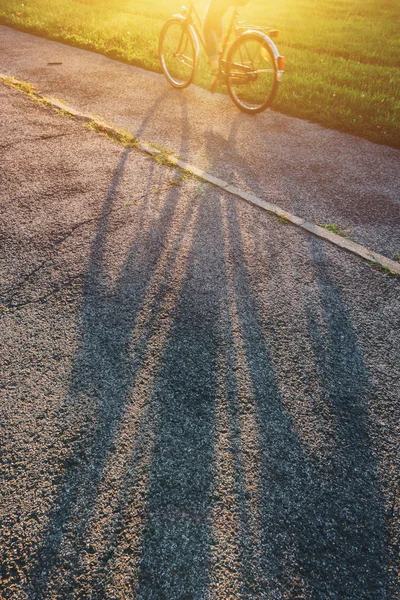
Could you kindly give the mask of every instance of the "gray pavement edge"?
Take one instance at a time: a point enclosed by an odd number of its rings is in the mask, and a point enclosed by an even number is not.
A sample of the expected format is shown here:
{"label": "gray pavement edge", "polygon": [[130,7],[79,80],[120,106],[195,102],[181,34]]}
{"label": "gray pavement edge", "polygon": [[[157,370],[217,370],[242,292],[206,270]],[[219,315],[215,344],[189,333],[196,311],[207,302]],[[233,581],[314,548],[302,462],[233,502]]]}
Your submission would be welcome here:
{"label": "gray pavement edge", "polygon": [[[167,150],[161,150],[150,143],[138,140],[136,146],[141,151],[152,156],[162,155],[167,163],[178,167],[202,180],[215,186],[286,221],[359,257],[387,271],[393,275],[400,276],[400,264],[384,255],[377,253],[349,239],[334,233],[320,226],[299,217],[281,208],[277,205],[263,200],[255,195],[230,184],[222,179],[218,178],[195,166],[183,161]],[[104,133],[115,138],[121,135],[121,131],[111,124],[106,123],[95,117],[84,113],[57,99],[45,96],[36,91],[29,82],[22,81],[4,74],[0,73],[0,82],[17,89],[21,92],[70,116],[85,123],[93,125]],[[34,92],[28,92],[23,89],[28,87]]]}

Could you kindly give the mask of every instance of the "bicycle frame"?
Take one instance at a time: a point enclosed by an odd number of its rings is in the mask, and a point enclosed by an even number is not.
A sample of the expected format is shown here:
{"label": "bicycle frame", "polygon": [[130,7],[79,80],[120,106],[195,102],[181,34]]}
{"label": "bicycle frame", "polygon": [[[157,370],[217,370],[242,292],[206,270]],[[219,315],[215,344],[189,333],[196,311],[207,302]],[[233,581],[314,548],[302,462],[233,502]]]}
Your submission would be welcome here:
{"label": "bicycle frame", "polygon": [[[173,15],[173,17],[182,19],[186,22],[188,27],[191,27],[204,50],[207,48],[203,34],[203,23],[195,7],[193,2],[190,2],[189,7],[181,6],[181,12]],[[221,56],[222,58],[225,54],[228,42],[237,22],[238,10],[235,6],[234,8],[229,26],[223,39],[222,46]]]}
{"label": "bicycle frame", "polygon": [[[233,7],[233,11],[229,26],[223,39],[221,54],[221,70],[224,75],[222,67],[226,65],[225,55],[230,38],[233,31],[238,35],[245,33],[250,33],[257,32],[265,38],[265,42],[270,46],[275,61],[277,66],[277,77],[280,82],[284,69],[285,59],[280,54],[271,37],[265,34],[265,28],[261,27],[245,26],[239,26],[237,21],[239,12],[237,7]],[[194,1],[190,1],[188,9],[184,6],[181,7],[181,12],[173,15],[173,17],[178,18],[185,22],[189,28],[193,31],[196,44],[196,51],[197,59],[200,51],[198,40],[205,51],[206,45],[203,34],[203,23],[194,5]],[[276,37],[278,31],[274,30],[270,32],[273,37]]]}
{"label": "bicycle frame", "polygon": [[[285,60],[279,53],[271,37],[276,37],[278,32],[272,28],[253,26],[238,20],[239,9],[233,5],[229,25],[225,29],[221,42],[218,73],[213,73],[212,93],[220,83],[224,82],[233,101],[240,110],[252,114],[256,114],[271,106],[276,95],[279,83],[283,75]],[[203,22],[195,8],[193,0],[189,0],[189,7],[182,6],[181,10],[164,23],[159,40],[159,54],[163,72],[168,82],[175,88],[184,89],[192,83],[197,69],[201,46],[207,51]]]}

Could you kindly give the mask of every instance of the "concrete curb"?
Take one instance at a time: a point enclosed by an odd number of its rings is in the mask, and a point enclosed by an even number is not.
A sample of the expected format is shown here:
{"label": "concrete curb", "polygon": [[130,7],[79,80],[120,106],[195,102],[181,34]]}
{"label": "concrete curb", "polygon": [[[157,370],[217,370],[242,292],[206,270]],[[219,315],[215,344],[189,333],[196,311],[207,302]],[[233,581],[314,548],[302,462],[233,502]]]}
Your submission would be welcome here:
{"label": "concrete curb", "polygon": [[[148,143],[138,141],[135,147],[140,151],[152,156],[164,156],[167,162],[187,171],[198,178],[220,189],[283,219],[312,234],[358,256],[363,259],[380,267],[394,275],[400,276],[400,263],[393,260],[339,235],[327,230],[322,227],[298,217],[274,204],[265,201],[253,194],[240,189],[188,163],[165,151],[160,150]],[[96,118],[86,114],[54,98],[46,97],[35,91],[33,95],[37,100],[65,113],[82,122],[95,125],[101,132],[109,135],[115,139],[122,134],[115,126],[107,124]],[[9,76],[0,73],[0,82],[20,90],[21,92],[26,93],[20,86],[27,85],[27,82],[23,82]]]}

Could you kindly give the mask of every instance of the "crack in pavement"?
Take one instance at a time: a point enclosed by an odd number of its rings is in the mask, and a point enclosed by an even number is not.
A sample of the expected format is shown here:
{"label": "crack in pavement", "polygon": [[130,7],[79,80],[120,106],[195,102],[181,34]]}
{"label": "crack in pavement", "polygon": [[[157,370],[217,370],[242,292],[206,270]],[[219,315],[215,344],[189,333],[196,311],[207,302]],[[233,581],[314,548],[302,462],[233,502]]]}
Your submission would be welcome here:
{"label": "crack in pavement", "polygon": [[[80,229],[87,225],[97,222],[102,218],[107,217],[111,214],[115,214],[128,207],[124,205],[109,210],[106,214],[99,217],[98,216],[79,222],[72,226],[60,237],[53,241],[53,252],[51,256],[45,259],[29,272],[23,275],[18,285],[12,287],[5,293],[6,297],[2,305],[2,309],[11,310],[35,303],[35,304],[47,299],[65,287],[63,286],[56,288],[51,292],[35,300],[29,300],[25,302],[17,304],[12,303],[12,300],[24,290],[26,284],[40,271],[55,264],[54,260],[58,247],[60,246],[75,234]],[[137,203],[151,196],[157,195],[169,188],[168,183],[165,186],[154,191],[143,194],[130,203]],[[81,276],[80,274],[67,281],[67,283]],[[177,184],[174,180],[173,185],[179,185],[181,182]]]}
{"label": "crack in pavement", "polygon": [[20,144],[28,142],[33,142],[41,140],[45,140],[58,138],[67,137],[77,136],[76,132],[67,132],[69,133],[43,135],[31,138],[27,138],[21,139],[17,141],[11,142],[4,145],[0,145],[0,151],[11,147],[14,147]]}
{"label": "crack in pavement", "polygon": [[29,305],[43,303],[48,299],[56,295],[58,292],[66,290],[73,282],[80,279],[84,277],[84,273],[79,273],[78,275],[72,276],[65,281],[59,286],[52,289],[49,293],[42,296],[36,299],[28,299],[27,301],[14,304],[7,306],[6,305],[2,307],[4,311],[4,307],[7,311],[24,307]]}

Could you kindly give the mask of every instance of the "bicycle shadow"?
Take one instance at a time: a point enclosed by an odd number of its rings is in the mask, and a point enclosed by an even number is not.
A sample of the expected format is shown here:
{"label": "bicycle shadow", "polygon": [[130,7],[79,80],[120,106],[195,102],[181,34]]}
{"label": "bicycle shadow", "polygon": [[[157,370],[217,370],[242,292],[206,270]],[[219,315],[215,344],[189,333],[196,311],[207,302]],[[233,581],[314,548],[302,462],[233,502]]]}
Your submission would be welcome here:
{"label": "bicycle shadow", "polygon": [[[377,466],[371,450],[368,432],[368,418],[365,405],[373,389],[346,305],[330,271],[329,262],[321,242],[309,237],[310,254],[318,288],[318,305],[308,305],[304,296],[303,317],[307,323],[311,355],[315,357],[315,369],[333,431],[332,446],[324,465],[314,458],[300,436],[290,400],[281,396],[278,384],[280,367],[270,368],[282,353],[279,329],[286,326],[288,319],[282,306],[275,308],[276,296],[271,293],[271,303],[263,306],[263,312],[268,311],[269,337],[263,336],[257,317],[258,311],[250,293],[243,306],[243,328],[253,332],[253,342],[246,344],[246,354],[256,398],[263,457],[260,470],[260,479],[263,498],[258,541],[256,535],[246,547],[262,547],[257,572],[263,574],[262,579],[254,577],[254,571],[242,572],[244,597],[283,598],[288,589],[292,590],[288,597],[305,598],[386,598],[387,576],[386,526],[383,501],[379,492]],[[243,260],[237,268],[238,288],[251,289],[250,277]],[[280,257],[271,255],[271,262],[278,278],[287,285],[285,297],[291,287],[285,272],[279,267]],[[241,234],[236,219],[230,219],[232,243],[241,245]],[[255,242],[256,254],[261,255],[265,240],[259,239]],[[301,372],[304,360],[295,349]],[[322,327],[316,315],[322,311]],[[283,369],[283,378],[287,378],[287,369]],[[317,403],[313,410],[320,410]]]}

